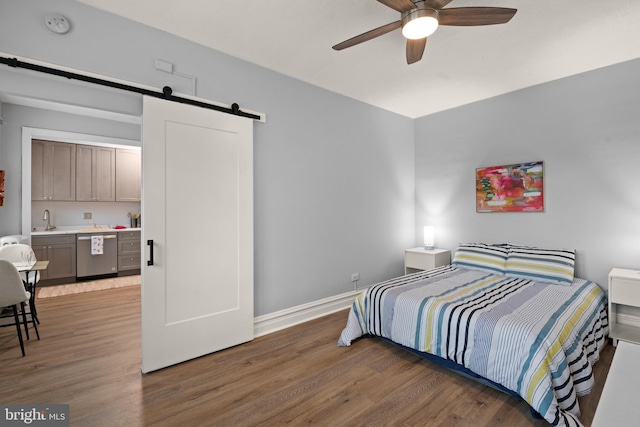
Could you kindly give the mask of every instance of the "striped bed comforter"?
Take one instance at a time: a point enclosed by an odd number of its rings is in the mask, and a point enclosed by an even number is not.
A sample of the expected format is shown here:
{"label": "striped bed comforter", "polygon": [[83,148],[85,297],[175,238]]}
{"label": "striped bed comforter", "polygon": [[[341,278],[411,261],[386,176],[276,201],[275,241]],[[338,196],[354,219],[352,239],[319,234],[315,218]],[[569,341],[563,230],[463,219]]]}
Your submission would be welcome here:
{"label": "striped bed comforter", "polygon": [[351,309],[346,326],[339,339],[339,346],[349,346],[354,339],[366,335],[382,336],[404,346],[451,360],[517,393],[552,425],[565,426],[580,426],[578,397],[589,393],[593,385],[592,365],[597,361],[608,331],[606,296],[596,283],[576,278],[570,286],[507,277],[449,265],[383,282],[368,288],[358,296]]}

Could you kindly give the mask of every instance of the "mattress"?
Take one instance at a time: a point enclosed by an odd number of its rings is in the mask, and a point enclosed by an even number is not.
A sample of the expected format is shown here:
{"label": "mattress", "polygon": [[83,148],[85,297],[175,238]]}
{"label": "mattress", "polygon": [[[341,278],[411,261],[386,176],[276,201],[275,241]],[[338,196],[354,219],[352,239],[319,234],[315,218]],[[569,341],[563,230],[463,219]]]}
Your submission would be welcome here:
{"label": "mattress", "polygon": [[351,307],[346,326],[339,339],[339,346],[349,346],[357,338],[370,335],[383,337],[403,346],[451,361],[516,393],[551,424],[561,426],[580,426],[578,396],[588,394],[594,385],[592,366],[598,359],[608,333],[606,295],[595,282],[577,278],[565,285],[505,276],[449,265],[379,283],[362,292]]}

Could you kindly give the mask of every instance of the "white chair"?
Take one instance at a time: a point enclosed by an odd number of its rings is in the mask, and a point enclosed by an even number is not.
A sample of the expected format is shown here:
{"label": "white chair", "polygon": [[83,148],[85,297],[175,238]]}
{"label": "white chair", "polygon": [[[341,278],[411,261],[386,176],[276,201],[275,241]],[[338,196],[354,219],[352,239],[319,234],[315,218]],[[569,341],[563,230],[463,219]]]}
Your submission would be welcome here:
{"label": "white chair", "polygon": [[0,237],[0,246],[2,246],[14,244],[28,244],[29,240],[27,236],[21,235],[10,235],[6,236]]}
{"label": "white chair", "polygon": [[[34,251],[29,245],[17,243],[19,244],[11,244],[3,246],[0,246],[0,258],[15,263],[22,263],[28,261],[37,261]],[[40,276],[37,271],[32,273],[23,271],[19,273],[25,287],[32,295],[30,302],[30,309],[38,323],[39,322],[37,315],[35,304],[36,286],[40,279]]]}
{"label": "white chair", "polygon": [[[16,268],[10,261],[0,259],[0,307],[10,307],[13,312],[13,318],[17,331],[23,358],[25,355],[24,343],[18,313],[19,311],[18,306],[19,304],[27,339],[29,339],[27,318],[25,310],[25,303],[30,301],[31,294],[25,290],[24,285]],[[32,323],[38,339],[40,339],[35,319],[32,315],[31,317]],[[10,323],[4,326],[13,325]]]}

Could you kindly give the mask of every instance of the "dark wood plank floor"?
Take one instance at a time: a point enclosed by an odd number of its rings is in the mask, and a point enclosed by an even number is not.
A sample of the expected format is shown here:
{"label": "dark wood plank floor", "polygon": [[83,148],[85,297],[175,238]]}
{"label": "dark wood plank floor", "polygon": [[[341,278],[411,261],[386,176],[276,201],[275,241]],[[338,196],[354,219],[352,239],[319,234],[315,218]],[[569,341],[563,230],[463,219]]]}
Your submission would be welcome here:
{"label": "dark wood plank floor", "polygon": [[[14,328],[0,328],[0,402],[6,404],[66,403],[70,405],[71,426],[270,426],[314,424],[324,426],[544,426],[546,422],[532,418],[523,402],[453,373],[377,339],[360,339],[350,347],[336,347],[337,339],[346,322],[347,312],[341,312],[256,339],[252,342],[146,375],[140,373],[140,291],[139,286],[38,300],[41,341],[30,340],[26,345],[27,356],[22,359]],[[608,344],[596,366],[596,390],[580,400],[584,426],[590,425],[614,351]]]}

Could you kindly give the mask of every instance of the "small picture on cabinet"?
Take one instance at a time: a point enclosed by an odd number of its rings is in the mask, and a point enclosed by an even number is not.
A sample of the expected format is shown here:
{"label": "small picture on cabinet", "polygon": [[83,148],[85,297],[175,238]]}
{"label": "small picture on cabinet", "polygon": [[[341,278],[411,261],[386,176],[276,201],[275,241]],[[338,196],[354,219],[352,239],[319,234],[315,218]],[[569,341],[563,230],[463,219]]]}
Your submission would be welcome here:
{"label": "small picture on cabinet", "polygon": [[0,170],[0,206],[3,206],[4,204],[4,197],[5,199],[4,191],[5,170]]}
{"label": "small picture on cabinet", "polygon": [[535,162],[487,167],[476,169],[476,212],[544,212],[543,173],[543,161]]}

